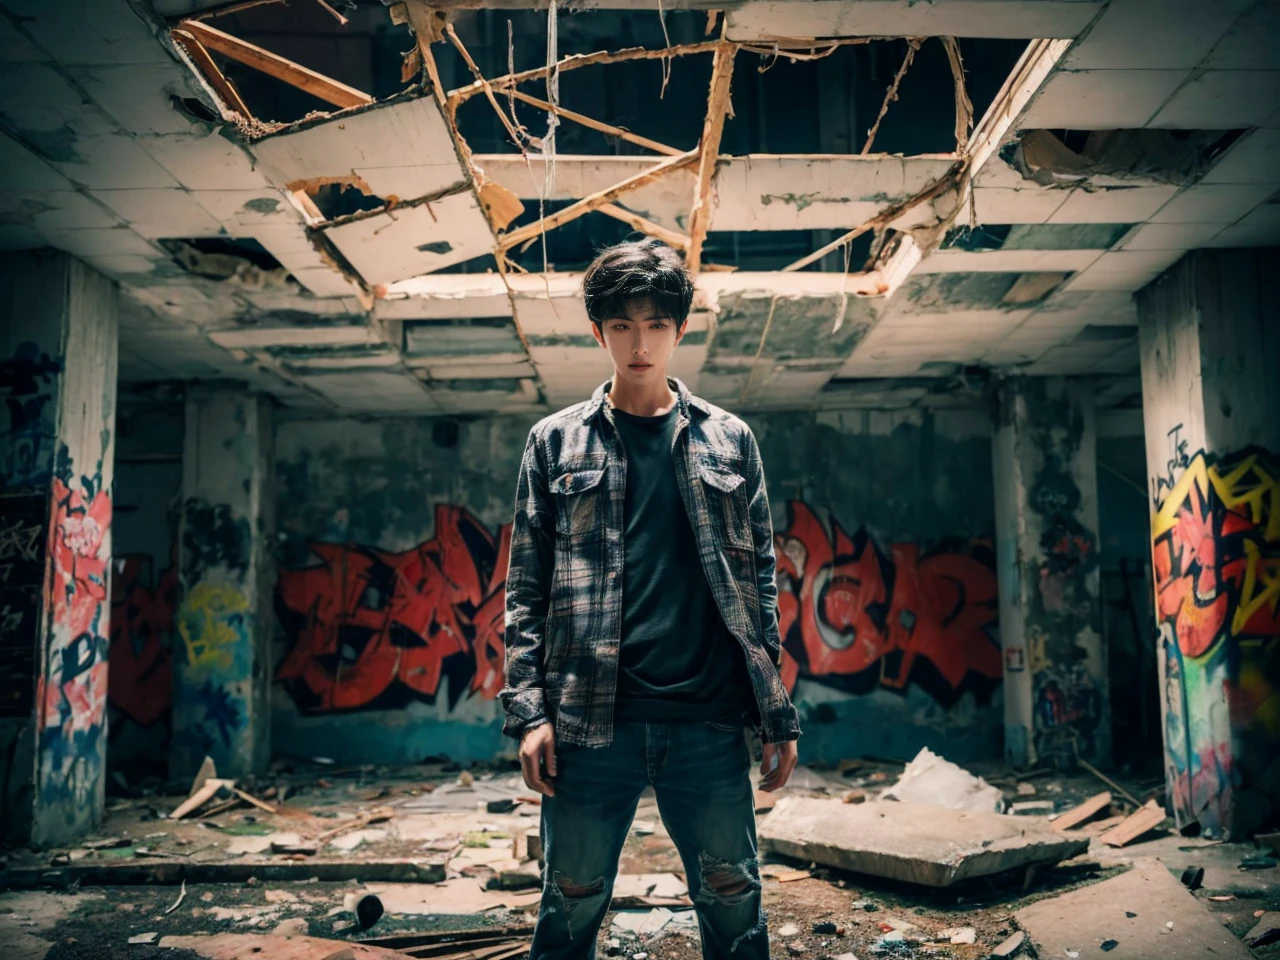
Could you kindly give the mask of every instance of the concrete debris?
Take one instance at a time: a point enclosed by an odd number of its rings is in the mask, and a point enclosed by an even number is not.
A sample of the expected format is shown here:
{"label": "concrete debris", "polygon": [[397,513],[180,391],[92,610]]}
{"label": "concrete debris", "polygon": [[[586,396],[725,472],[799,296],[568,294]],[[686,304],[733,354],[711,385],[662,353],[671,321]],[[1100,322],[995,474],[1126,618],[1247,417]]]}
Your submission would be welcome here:
{"label": "concrete debris", "polygon": [[790,923],[783,926],[777,931],[777,935],[785,938],[797,936],[800,932],[799,926]]}
{"label": "concrete debris", "polygon": [[881,799],[930,804],[954,810],[971,810],[1001,813],[1005,807],[1000,790],[931,751],[926,747],[909,763],[896,783],[882,795]]}
{"label": "concrete debris", "polygon": [[148,932],[129,937],[127,942],[132,945],[139,944],[153,944],[158,936],[158,932]]}
{"label": "concrete debris", "polygon": [[167,936],[160,940],[159,947],[187,950],[207,960],[261,960],[266,957],[275,960],[408,960],[409,954],[380,947],[307,936],[286,936],[271,934],[224,934],[215,935]]}
{"label": "concrete debris", "polygon": [[936,939],[956,945],[969,944],[974,944],[976,941],[976,928],[972,927],[962,927],[960,928],[951,928],[941,931],[936,935]]}
{"label": "concrete debris", "polygon": [[1037,791],[1035,785],[1029,782],[1022,781],[1017,783],[1016,788],[1016,793],[1021,796],[1030,796],[1035,795]]}
{"label": "concrete debris", "polygon": [[1088,849],[1088,839],[1067,837],[1037,823],[993,813],[952,809],[921,803],[876,801],[851,807],[836,800],[785,796],[758,828],[763,850],[866,874],[938,887],[947,886],[961,879],[989,875],[1034,864],[1050,864],[1076,855]]}
{"label": "concrete debris", "polygon": [[309,929],[309,923],[305,918],[299,917],[294,917],[283,920],[273,928],[271,932],[276,935],[287,936],[302,936],[307,934]]}
{"label": "concrete debris", "polygon": [[[1103,941],[1116,940],[1118,944],[1108,955],[1116,960],[1142,960],[1154,956],[1166,960],[1199,960],[1211,956],[1219,960],[1246,960],[1252,955],[1157,859],[1138,858],[1130,871],[1113,878],[1051,899],[1040,901],[1013,914],[1017,923],[1033,941],[1042,957],[1060,957],[1072,952],[1096,957]],[[1178,918],[1177,930],[1167,917]]]}
{"label": "concrete debris", "polygon": [[1256,924],[1244,936],[1244,942],[1252,948],[1256,948],[1274,943],[1280,942],[1280,912],[1271,911],[1263,913]]}
{"label": "concrete debris", "polygon": [[616,913],[613,920],[613,929],[641,937],[651,937],[663,931],[669,926],[688,928],[696,926],[696,916],[694,910],[673,911],[665,907],[656,907],[648,910],[621,910]]}
{"label": "concrete debris", "polygon": [[339,836],[329,841],[328,846],[334,850],[350,851],[365,843],[378,843],[387,839],[389,833],[385,830],[373,828],[353,831]]}

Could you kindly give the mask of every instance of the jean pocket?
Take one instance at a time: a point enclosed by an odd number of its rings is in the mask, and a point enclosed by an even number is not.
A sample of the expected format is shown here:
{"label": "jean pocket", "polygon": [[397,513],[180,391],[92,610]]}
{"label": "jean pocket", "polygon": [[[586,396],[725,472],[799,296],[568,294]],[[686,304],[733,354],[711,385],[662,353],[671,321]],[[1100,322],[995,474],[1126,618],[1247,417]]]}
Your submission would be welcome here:
{"label": "jean pocket", "polygon": [[718,731],[736,733],[741,733],[745,728],[745,722],[740,720],[731,722],[715,720],[717,721],[707,721],[708,726]]}

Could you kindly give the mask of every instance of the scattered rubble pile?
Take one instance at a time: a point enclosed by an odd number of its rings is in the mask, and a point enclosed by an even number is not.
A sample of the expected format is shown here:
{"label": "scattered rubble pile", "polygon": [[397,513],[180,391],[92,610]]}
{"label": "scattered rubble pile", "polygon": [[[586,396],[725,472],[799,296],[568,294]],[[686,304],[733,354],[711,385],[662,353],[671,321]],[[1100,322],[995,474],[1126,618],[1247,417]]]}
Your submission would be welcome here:
{"label": "scattered rubble pile", "polygon": [[[120,948],[109,956],[198,956],[218,960],[351,960],[426,957],[442,960],[516,960],[527,955],[541,895],[540,804],[510,766],[460,768],[440,759],[414,768],[339,768],[330,763],[279,763],[266,778],[237,782],[220,776],[208,761],[183,798],[133,786],[113,804],[104,832],[69,850],[13,852],[0,875],[0,927],[22,960],[85,956],[74,944],[109,940]],[[1182,837],[1166,829],[1158,782],[1125,786],[1090,767],[1072,775],[993,768],[978,776],[925,749],[910,762],[855,757],[830,768],[800,768],[779,794],[757,793],[763,898],[775,955],[816,960],[866,960],[870,957],[1162,958],[1280,956],[1280,909],[1275,834],[1260,836],[1256,846]],[[701,954],[696,918],[679,857],[650,795],[643,798],[625,848],[598,951],[621,960],[692,960]]]}

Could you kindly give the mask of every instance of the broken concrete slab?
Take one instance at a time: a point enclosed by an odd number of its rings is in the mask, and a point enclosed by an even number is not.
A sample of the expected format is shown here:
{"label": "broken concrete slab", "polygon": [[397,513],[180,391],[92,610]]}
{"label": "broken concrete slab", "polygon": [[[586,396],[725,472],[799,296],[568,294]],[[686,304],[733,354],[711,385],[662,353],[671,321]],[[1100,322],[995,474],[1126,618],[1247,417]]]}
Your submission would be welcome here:
{"label": "broken concrete slab", "polygon": [[[1032,905],[1014,914],[1015,920],[1037,946],[1040,956],[1142,960],[1158,956],[1162,960],[1203,960],[1206,956],[1221,960],[1247,960],[1252,954],[1169,871],[1163,863],[1152,858],[1139,858],[1127,873]],[[1103,944],[1114,940],[1116,945],[1104,950]]]}
{"label": "broken concrete slab", "polygon": [[1050,864],[1076,855],[1088,849],[1088,839],[1069,837],[1054,832],[1038,820],[977,811],[958,811],[932,805],[879,800],[852,806],[835,799],[784,797],[758,827],[763,850],[853,871],[937,887],[947,886],[959,880],[993,874],[1033,864]]}

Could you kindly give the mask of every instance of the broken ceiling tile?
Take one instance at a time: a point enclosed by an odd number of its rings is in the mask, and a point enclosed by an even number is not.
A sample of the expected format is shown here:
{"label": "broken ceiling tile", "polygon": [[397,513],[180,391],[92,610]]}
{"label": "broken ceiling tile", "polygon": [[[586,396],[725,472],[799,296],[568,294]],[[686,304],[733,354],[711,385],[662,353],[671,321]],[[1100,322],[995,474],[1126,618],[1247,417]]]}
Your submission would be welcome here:
{"label": "broken ceiling tile", "polygon": [[873,3],[852,4],[830,0],[791,0],[785,3],[774,0],[750,0],[728,10],[727,35],[730,40],[756,40],[793,37],[897,36],[942,36],[1026,39],[1034,38],[1075,37],[1097,13],[1101,5],[1095,0],[1044,0],[1031,3],[1010,3],[1003,0],[972,0],[956,4],[922,6],[914,0],[891,0]]}
{"label": "broken ceiling tile", "polygon": [[523,333],[528,337],[555,335],[565,335],[591,338],[591,322],[587,314],[584,302],[577,296],[545,298],[516,297],[514,303],[515,316]]}
{"label": "broken ceiling tile", "polygon": [[324,234],[369,285],[386,284],[427,273],[489,253],[494,249],[494,238],[488,223],[469,188],[439,199],[400,206],[392,210],[354,215],[323,227]]}
{"label": "broken ceiling tile", "polygon": [[1065,203],[1070,191],[1065,189],[1041,187],[1028,183],[1020,188],[992,187],[977,186],[973,192],[975,216],[979,223],[1021,223],[1038,224],[1046,222]]}
{"label": "broken ceiling tile", "polygon": [[403,351],[407,362],[412,362],[416,365],[431,365],[445,361],[475,363],[481,358],[497,355],[514,356],[519,360],[524,359],[524,350],[511,318],[502,316],[489,318],[467,318],[432,320],[406,320],[402,322]]}
{"label": "broken ceiling tile", "polygon": [[126,131],[136,135],[184,135],[201,128],[174,107],[172,98],[193,97],[194,93],[188,81],[190,74],[173,61],[167,59],[160,63],[111,66],[72,66],[67,71],[82,89]]}
{"label": "broken ceiling tile", "polygon": [[268,188],[259,190],[205,190],[193,191],[192,195],[211,215],[228,226],[251,227],[268,223],[295,223],[302,226],[302,214],[277,190]]}
{"label": "broken ceiling tile", "polygon": [[206,211],[187,191],[174,187],[94,191],[94,197],[107,206],[141,235],[150,239],[208,236],[216,236],[222,232],[222,224]]}
{"label": "broken ceiling tile", "polygon": [[193,132],[184,136],[147,137],[139,141],[140,146],[174,177],[184,187],[192,191],[201,190],[253,191],[265,188],[269,185],[262,172],[254,168],[253,161],[245,148],[225,138],[219,133]]}
{"label": "broken ceiling tile", "polygon": [[254,142],[249,149],[261,162],[264,172],[277,186],[298,189],[301,182],[358,177],[353,183],[387,202],[405,202],[445,191],[467,179],[435,98],[423,94],[395,98],[329,118],[296,124]]}

